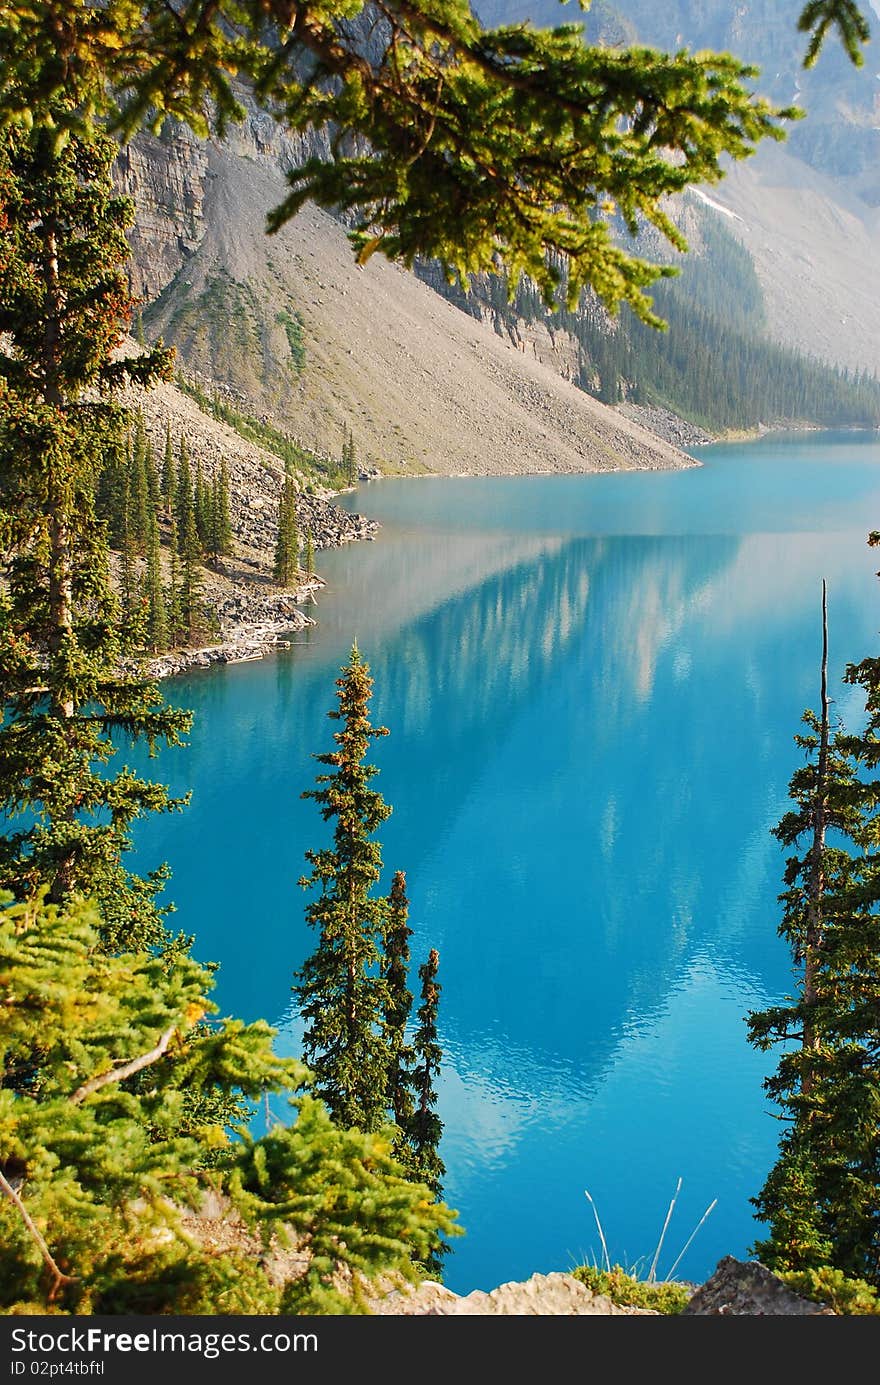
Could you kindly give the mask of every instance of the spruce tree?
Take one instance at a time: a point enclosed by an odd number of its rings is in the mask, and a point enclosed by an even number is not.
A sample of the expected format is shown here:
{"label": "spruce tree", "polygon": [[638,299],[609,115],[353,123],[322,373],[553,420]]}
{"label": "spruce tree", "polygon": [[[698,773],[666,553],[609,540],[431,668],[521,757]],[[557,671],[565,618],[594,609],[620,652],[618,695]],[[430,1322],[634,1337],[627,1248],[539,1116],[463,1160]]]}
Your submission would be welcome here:
{"label": "spruce tree", "polygon": [[379,770],[364,761],[372,741],[388,734],[386,727],[373,727],[368,716],[372,680],[355,644],[336,684],[338,706],[327,715],[341,726],[333,735],[337,749],[314,757],[329,771],[318,775],[315,787],[302,794],[319,805],[323,821],[333,824],[333,845],[305,852],[312,871],[299,882],[305,889],[321,891],[307,906],[306,919],[319,935],[316,949],[298,972],[294,991],[305,1026],[302,1051],[315,1079],[315,1089],[339,1125],[371,1132],[387,1124],[389,1053],[385,1024],[388,1002],[387,985],[381,974],[382,941],[387,919],[387,900],[372,894],[382,868],[380,845],[372,837],[392,811],[370,783]]}
{"label": "spruce tree", "polygon": [[203,553],[210,551],[211,533],[212,526],[211,517],[211,492],[205,481],[200,459],[197,463],[193,492],[193,504],[195,523],[200,546]]}
{"label": "spruce tree", "polygon": [[119,556],[119,599],[122,624],[128,633],[136,622],[138,590],[136,556],[137,550],[134,533],[132,494],[132,470],[130,445],[126,442],[116,527],[113,536]]}
{"label": "spruce tree", "polygon": [[161,511],[162,502],[160,478],[151,442],[148,438],[145,444],[144,461],[146,476],[148,503],[151,510],[157,514]]}
{"label": "spruce tree", "polygon": [[184,546],[191,531],[195,532],[197,541],[198,537],[196,525],[193,483],[188,443],[185,435],[180,435],[178,464],[176,480],[175,513],[180,549],[180,557],[184,557]]}
{"label": "spruce tree", "polygon": [[872,703],[872,662],[847,671],[851,681],[862,683],[868,693],[869,719],[864,734],[831,733],[827,681],[827,628],[824,624],[820,714],[804,713],[808,734],[795,738],[810,758],[791,778],[792,807],[774,831],[784,846],[804,849],[787,859],[780,934],[790,943],[799,978],[798,994],[788,1002],[748,1016],[750,1042],[763,1051],[780,1042],[785,1046],[775,1074],[766,1080],[765,1088],[781,1109],[785,1126],[778,1158],[754,1204],[769,1233],[754,1249],[772,1269],[808,1272],[827,1266],[880,1287],[880,922],[876,910],[880,894],[880,861],[875,850],[880,786],[859,770],[875,767],[880,756],[879,728]]}
{"label": "spruce tree", "polygon": [[[442,1051],[438,1041],[437,1026],[440,986],[437,980],[439,953],[431,948],[427,961],[418,969],[421,982],[421,1004],[417,1013],[418,1026],[413,1037],[412,1046],[415,1062],[412,1078],[415,1095],[415,1108],[408,1122],[409,1146],[407,1164],[412,1170],[412,1175],[432,1191],[436,1202],[440,1203],[445,1166],[438,1150],[444,1126],[436,1111],[437,1095],[434,1084],[440,1070]],[[448,1243],[439,1238],[433,1243],[425,1264],[427,1272],[439,1280],[442,1272],[442,1258],[449,1250]]]}
{"label": "spruce tree", "polygon": [[210,512],[211,518],[211,528],[210,551],[216,566],[220,557],[231,555],[233,551],[233,541],[230,511],[230,495],[229,474],[227,460],[223,458],[212,480]]}
{"label": "spruce tree", "polygon": [[353,431],[349,429],[343,451],[343,464],[347,482],[350,486],[354,486],[357,480],[357,459]]}
{"label": "spruce tree", "polygon": [[[401,1134],[398,1149],[405,1150],[410,1123],[414,1110],[412,1090],[412,1074],[413,1050],[407,1042],[406,1028],[410,1018],[413,996],[408,987],[410,956],[409,941],[413,933],[408,923],[409,902],[405,890],[405,874],[399,870],[394,876],[389,896],[383,943],[382,973],[386,984],[386,1001],[385,1022],[389,1057],[388,1078],[389,1103],[394,1120]],[[400,1156],[406,1162],[405,1153]]]}
{"label": "spruce tree", "polygon": [[143,881],[129,873],[123,863],[130,825],[143,813],[173,807],[162,786],[144,781],[130,771],[108,772],[117,734],[177,743],[190,718],[164,706],[155,685],[123,670],[127,648],[109,578],[106,534],[93,509],[97,458],[122,451],[127,420],[114,398],[115,387],[128,380],[143,384],[170,372],[170,357],[160,349],[121,361],[115,354],[130,305],[124,269],[132,204],[114,194],[110,174],[114,145],[102,136],[72,135],[65,143],[45,127],[5,130],[0,138],[0,218],[3,252],[0,256],[0,484],[5,582],[0,600],[0,654],[5,698],[0,740],[0,796],[10,828],[0,842],[0,882],[22,898],[47,881],[55,902],[79,892],[99,901],[108,938],[160,941],[164,933],[155,897],[162,873]]}
{"label": "spruce tree", "polygon": [[294,478],[288,472],[285,476],[279,504],[278,528],[273,568],[273,575],[275,582],[284,587],[290,587],[295,584],[299,571],[299,536],[296,505],[297,490]]}
{"label": "spruce tree", "polygon": [[186,641],[181,606],[181,583],[179,549],[176,520],[172,516],[169,536],[168,557],[169,580],[167,585],[165,602],[167,615],[169,644],[172,648]]}
{"label": "spruce tree", "polygon": [[127,532],[128,512],[129,469],[125,446],[109,446],[99,462],[99,477],[95,492],[95,513],[97,518],[106,525],[111,548],[121,550],[123,534]]}
{"label": "spruce tree", "polygon": [[315,568],[314,545],[310,528],[306,533],[304,556],[304,570],[307,576],[312,576],[315,572]]}
{"label": "spruce tree", "polygon": [[147,645],[155,653],[163,652],[169,645],[169,627],[166,608],[161,561],[161,550],[158,520],[155,510],[151,510],[148,523],[148,539],[146,560],[145,589],[147,604]]}
{"label": "spruce tree", "polygon": [[133,553],[144,556],[147,547],[148,519],[151,508],[150,487],[148,472],[147,446],[142,413],[136,414],[129,456],[129,538]]}
{"label": "spruce tree", "polygon": [[446,1170],[439,1154],[439,1145],[443,1127],[435,1109],[437,1095],[433,1085],[440,1071],[442,1052],[438,1042],[437,1026],[440,986],[437,981],[439,955],[436,949],[431,949],[427,961],[418,969],[421,982],[421,1004],[417,1013],[418,1026],[411,1042],[416,1062],[413,1073],[415,1108],[409,1127],[414,1157],[414,1168],[420,1177],[435,1193],[439,1193],[441,1180]]}
{"label": "spruce tree", "polygon": [[195,523],[195,509],[193,504],[186,509],[185,529],[180,538],[181,571],[179,600],[183,640],[190,645],[195,644],[204,632],[204,613],[202,600],[201,547]]}

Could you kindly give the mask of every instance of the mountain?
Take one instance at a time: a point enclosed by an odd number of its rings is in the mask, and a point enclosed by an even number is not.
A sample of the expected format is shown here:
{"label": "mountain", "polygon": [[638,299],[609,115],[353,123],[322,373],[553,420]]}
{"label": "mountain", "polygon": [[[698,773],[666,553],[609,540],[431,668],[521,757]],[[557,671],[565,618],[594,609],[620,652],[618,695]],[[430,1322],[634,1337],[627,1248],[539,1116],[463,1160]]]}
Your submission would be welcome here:
{"label": "mountain", "polygon": [[284,195],[283,168],[296,153],[257,113],[229,141],[200,144],[180,129],[163,140],[143,136],[119,161],[120,182],[134,196],[139,215],[133,238],[135,287],[148,301],[142,316],[146,332],[176,346],[183,370],[209,394],[222,383],[225,398],[245,414],[275,425],[319,453],[339,457],[346,432],[352,430],[360,460],[392,472],[454,474],[587,471],[626,468],[666,468],[693,464],[681,451],[603,406],[548,365],[445,302],[411,274],[377,256],[358,269],[343,227],[327,214],[309,206],[274,237],[265,236],[265,215]]}
{"label": "mountain", "polygon": [[802,0],[744,0],[733,7],[725,0],[671,0],[662,6],[647,0],[597,0],[586,14],[574,14],[555,0],[476,0],[481,20],[490,25],[529,21],[542,27],[580,21],[588,41],[612,44],[641,42],[658,48],[729,51],[761,69],[754,87],[778,105],[797,104],[807,114],[788,128],[788,138],[782,147],[765,140],[753,157],[729,166],[723,183],[703,189],[703,200],[749,252],[763,293],[768,336],[832,363],[874,373],[880,364],[880,94],[876,37],[868,49],[863,68],[854,68],[832,34],[814,68],[805,72],[802,63],[807,41],[796,29]]}
{"label": "mountain", "polygon": [[[772,146],[731,170],[720,185],[688,192],[669,208],[687,233],[692,253],[681,258],[648,237],[644,253],[680,260],[681,274],[672,287],[658,286],[657,304],[672,326],[665,338],[639,328],[626,308],[614,321],[593,302],[577,315],[550,315],[521,294],[511,308],[498,281],[478,281],[467,299],[429,264],[416,277],[376,257],[358,270],[340,222],[310,207],[274,237],[264,235],[265,213],[284,196],[284,171],[322,141],[286,136],[255,107],[225,142],[199,142],[182,127],[167,126],[161,138],[142,136],[119,156],[119,180],[136,200],[133,285],[144,296],[144,328],[175,345],[188,378],[248,416],[333,459],[351,429],[361,462],[392,472],[549,471],[682,464],[682,457],[638,429],[641,421],[680,447],[706,436],[668,423],[668,409],[714,432],[783,421],[877,425],[880,388],[823,373],[791,356],[791,349],[872,377],[880,358],[880,281],[873,271],[880,228],[875,74],[854,70],[830,40],[815,72],[803,73],[796,3],[755,0],[732,8],[718,0],[691,0],[658,9],[643,0],[598,1],[586,15],[573,16],[553,0],[481,0],[481,18],[490,23],[532,18],[540,24],[582,19],[591,41],[727,47],[762,66],[759,88],[779,103],[798,99],[810,110],[783,148]],[[604,411],[589,395],[608,404],[626,401],[622,411]]]}

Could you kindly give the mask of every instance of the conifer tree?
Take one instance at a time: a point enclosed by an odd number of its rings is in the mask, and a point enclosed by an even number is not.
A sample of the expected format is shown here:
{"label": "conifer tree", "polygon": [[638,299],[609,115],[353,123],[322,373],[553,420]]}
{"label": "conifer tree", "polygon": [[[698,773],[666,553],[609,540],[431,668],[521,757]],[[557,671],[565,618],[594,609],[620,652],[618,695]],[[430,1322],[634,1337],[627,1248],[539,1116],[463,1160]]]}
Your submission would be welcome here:
{"label": "conifer tree", "polygon": [[409,940],[413,934],[408,922],[409,901],[406,896],[404,872],[398,871],[394,876],[389,896],[383,943],[382,971],[386,985],[386,1004],[385,1021],[389,1056],[388,1081],[389,1103],[395,1123],[401,1133],[399,1149],[404,1151],[414,1109],[412,1090],[412,1074],[413,1050],[407,1042],[406,1029],[411,1013],[413,997],[408,987],[410,956]]}
{"label": "conifer tree", "polygon": [[[98,944],[106,929],[97,915],[77,901],[59,909],[38,896],[25,906],[0,897],[0,1005],[3,1015],[3,1082],[0,1101],[0,1311],[20,1313],[202,1314],[231,1313],[346,1313],[358,1308],[337,1286],[346,1273],[357,1281],[391,1271],[413,1276],[413,1261],[423,1260],[437,1236],[454,1230],[452,1213],[426,1200],[423,1187],[405,1180],[380,1136],[339,1131],[305,1088],[302,1064],[275,1056],[268,1024],[215,1019],[211,972],[178,950],[160,958],[148,950],[110,957]],[[249,1244],[218,1250],[179,1232],[180,1209],[198,1204],[206,1190],[224,1199],[233,1235],[237,1213],[262,1230],[266,1243],[286,1223],[306,1252],[305,1273],[281,1287]],[[270,1093],[296,1093],[296,1121],[261,1138],[231,1138],[221,1118],[187,1118],[192,1092],[217,1091],[233,1109]],[[38,1088],[30,1081],[34,1051],[43,1055]]]}
{"label": "conifer tree", "polygon": [[196,528],[194,504],[186,509],[186,528],[180,539],[181,570],[179,603],[183,638],[187,644],[195,644],[203,632],[204,624],[204,613],[202,607],[202,579],[200,566],[201,548]]}
{"label": "conifer tree", "polygon": [[211,502],[211,493],[204,479],[201,460],[197,464],[193,492],[193,505],[196,530],[202,553],[209,551],[212,525],[210,508]]}
{"label": "conifer tree", "polygon": [[[429,1187],[439,1204],[441,1197],[445,1166],[438,1150],[444,1126],[436,1111],[437,1094],[434,1085],[440,1070],[442,1051],[438,1042],[437,1023],[440,989],[437,979],[439,955],[436,949],[431,949],[427,961],[418,969],[421,982],[421,1004],[417,1013],[418,1025],[412,1043],[415,1065],[412,1076],[416,1105],[408,1124],[409,1146],[407,1163],[414,1177]],[[442,1272],[442,1258],[449,1250],[449,1244],[439,1238],[433,1244],[425,1263],[428,1273],[439,1280]]]}
{"label": "conifer tree", "polygon": [[137,595],[136,546],[134,534],[132,491],[132,479],[133,475],[130,436],[127,436],[123,453],[117,498],[117,507],[112,517],[111,539],[119,554],[119,598],[123,627],[129,632],[136,619]]}
{"label": "conifer tree", "polygon": [[183,617],[181,607],[181,584],[179,550],[180,545],[177,533],[176,519],[172,516],[169,536],[168,555],[168,564],[169,576],[165,601],[167,616],[169,645],[173,647],[185,641],[185,635]]}
{"label": "conifer tree", "polygon": [[176,509],[175,514],[180,545],[180,557],[185,557],[183,545],[187,542],[187,536],[193,529],[198,539],[197,529],[195,527],[195,508],[192,475],[188,443],[185,435],[181,435],[179,446],[178,464],[176,482]]}
{"label": "conifer tree", "polygon": [[128,534],[133,553],[144,556],[147,546],[148,518],[151,508],[150,489],[147,467],[147,446],[142,413],[135,416],[135,423],[129,456],[129,503]]}
{"label": "conifer tree", "polygon": [[10,828],[0,842],[0,883],[23,898],[46,881],[56,902],[78,891],[100,901],[108,939],[123,931],[129,939],[158,941],[164,934],[155,897],[161,879],[138,880],[122,865],[130,826],[142,813],[172,807],[163,788],[124,770],[115,776],[106,769],[115,752],[113,732],[178,742],[189,717],[164,707],[154,684],[121,671],[126,647],[109,581],[106,533],[94,514],[96,458],[122,450],[127,419],[114,401],[114,388],[128,379],[143,384],[170,372],[170,357],[159,348],[125,361],[114,357],[130,307],[124,268],[132,205],[114,194],[109,174],[115,146],[101,136],[72,135],[65,144],[46,128],[5,130],[0,138],[0,421],[0,493],[5,581],[0,601],[0,650],[5,702],[0,738],[0,796]]}
{"label": "conifer tree", "polygon": [[299,882],[304,888],[321,892],[307,904],[306,920],[318,933],[318,946],[298,972],[294,991],[305,1026],[303,1054],[315,1078],[315,1089],[338,1124],[367,1131],[380,1129],[387,1123],[389,1053],[384,1021],[388,1006],[387,985],[381,974],[381,945],[387,917],[387,901],[371,892],[381,876],[381,847],[372,837],[392,811],[370,783],[379,770],[364,761],[372,741],[387,734],[387,728],[372,726],[368,715],[372,680],[355,644],[336,684],[338,707],[327,715],[341,726],[333,735],[337,749],[314,757],[329,771],[318,775],[315,787],[302,794],[319,805],[323,821],[333,823],[333,845],[305,853],[312,871]]}
{"label": "conifer tree", "polygon": [[792,777],[790,792],[794,805],[774,831],[784,846],[804,849],[787,860],[780,933],[789,942],[799,974],[798,994],[788,1002],[748,1016],[750,1042],[763,1051],[778,1043],[786,1045],[775,1073],[764,1087],[781,1108],[785,1125],[778,1158],[755,1202],[758,1219],[768,1225],[768,1236],[754,1248],[770,1268],[806,1272],[827,1266],[880,1287],[880,1017],[880,865],[875,848],[880,784],[859,773],[859,764],[874,768],[880,756],[877,719],[871,704],[872,662],[847,671],[849,679],[866,687],[869,704],[868,727],[860,736],[831,731],[827,685],[827,626],[824,621],[820,714],[805,713],[808,734],[795,738],[811,758]]}
{"label": "conifer tree", "polygon": [[348,484],[352,486],[357,482],[357,459],[353,431],[349,429],[343,449],[343,466]]}
{"label": "conifer tree", "polygon": [[296,506],[297,489],[293,476],[288,472],[285,476],[279,504],[279,518],[273,569],[274,580],[281,586],[290,587],[295,584],[299,571],[299,536]]}
{"label": "conifer tree", "polygon": [[439,1193],[441,1179],[446,1171],[439,1154],[439,1145],[443,1127],[435,1109],[437,1096],[433,1083],[439,1074],[442,1054],[437,1035],[437,1022],[440,988],[437,978],[439,966],[439,955],[436,949],[431,949],[427,961],[418,969],[421,982],[421,1004],[417,1013],[418,1026],[411,1042],[416,1062],[413,1074],[416,1101],[410,1127],[415,1169],[420,1177],[435,1193]]}
{"label": "conifer tree", "polygon": [[147,439],[145,445],[145,467],[149,508],[155,513],[159,513],[162,503],[160,479],[151,442]]}
{"label": "conifer tree", "polygon": [[233,551],[233,542],[230,512],[230,497],[228,465],[224,457],[212,480],[210,511],[211,523],[210,552],[215,566],[221,557],[230,555]]}
{"label": "conifer tree", "polygon": [[304,570],[307,576],[312,576],[315,572],[314,545],[310,528],[306,533],[304,556]]}
{"label": "conifer tree", "polygon": [[155,510],[151,510],[149,515],[145,581],[145,592],[147,603],[147,645],[155,653],[161,652],[169,646],[169,628],[167,616],[161,562],[161,551],[158,519]]}
{"label": "conifer tree", "polygon": [[129,471],[126,449],[121,446],[109,446],[100,461],[98,481],[95,492],[95,514],[106,526],[110,545],[115,549],[121,549],[123,535],[127,530]]}

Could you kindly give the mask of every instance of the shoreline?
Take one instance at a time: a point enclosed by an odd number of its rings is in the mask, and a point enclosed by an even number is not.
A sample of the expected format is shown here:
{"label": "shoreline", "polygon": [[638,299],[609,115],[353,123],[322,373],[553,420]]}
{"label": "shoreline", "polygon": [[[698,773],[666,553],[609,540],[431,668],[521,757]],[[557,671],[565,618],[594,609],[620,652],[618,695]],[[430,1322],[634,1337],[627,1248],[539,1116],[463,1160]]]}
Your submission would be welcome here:
{"label": "shoreline", "polygon": [[[220,637],[213,642],[164,652],[146,659],[148,676],[159,681],[216,666],[258,661],[273,653],[291,648],[294,637],[318,626],[318,621],[299,607],[316,601],[316,593],[326,587],[326,582],[315,572],[287,591],[272,587],[267,554],[245,542],[245,550],[220,573],[205,569],[209,602],[219,621]],[[380,472],[375,466],[361,471],[356,484],[323,493],[320,501],[337,522],[323,531],[324,547],[375,540],[380,524],[333,504],[334,498],[352,494],[375,481],[484,479],[570,477],[573,473],[544,471],[497,473]],[[878,430],[853,427],[829,430],[813,423],[762,425],[754,429],[731,429],[715,437],[664,410],[653,410],[655,424],[661,422],[674,433],[674,445],[681,448],[756,441],[776,433],[873,432]],[[591,476],[680,469],[661,467],[617,467],[585,471],[576,474]],[[684,453],[692,468],[705,465],[698,457]],[[237,525],[239,542],[245,537]],[[242,569],[246,567],[253,569],[246,577]],[[246,536],[253,544],[253,531]]]}
{"label": "shoreline", "polygon": [[276,651],[290,649],[293,636],[316,626],[318,621],[298,608],[302,604],[315,601],[315,594],[327,584],[315,573],[293,589],[265,599],[239,586],[217,611],[220,622],[220,637],[216,642],[170,650],[146,660],[147,675],[158,681],[215,666],[257,661]]}

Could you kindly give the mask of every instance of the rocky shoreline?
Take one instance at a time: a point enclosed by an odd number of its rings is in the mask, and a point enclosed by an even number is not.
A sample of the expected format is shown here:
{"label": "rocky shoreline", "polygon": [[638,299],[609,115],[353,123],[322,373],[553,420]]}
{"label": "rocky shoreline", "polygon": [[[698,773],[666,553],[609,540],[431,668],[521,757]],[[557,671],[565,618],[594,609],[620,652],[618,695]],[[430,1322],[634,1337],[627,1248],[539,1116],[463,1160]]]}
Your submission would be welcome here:
{"label": "rocky shoreline", "polygon": [[220,640],[207,645],[173,650],[151,659],[147,666],[150,676],[158,680],[179,675],[194,669],[205,669],[216,665],[256,661],[277,650],[290,648],[295,635],[316,625],[317,621],[297,608],[302,603],[315,600],[315,593],[326,585],[314,574],[296,589],[265,597],[240,585],[216,606],[220,626]]}
{"label": "rocky shoreline", "polygon": [[[285,465],[276,455],[241,437],[225,423],[202,411],[192,398],[168,382],[148,390],[131,387],[125,402],[140,412],[155,462],[161,464],[168,436],[176,459],[183,439],[187,441],[192,465],[209,485],[225,461],[230,487],[230,519],[235,555],[222,559],[217,568],[202,566],[200,579],[205,605],[214,613],[219,628],[216,639],[198,646],[173,649],[151,659],[147,666],[152,677],[160,680],[200,668],[257,659],[288,644],[318,622],[298,607],[315,603],[316,593],[326,585],[319,576],[302,571],[291,590],[279,589],[272,576],[281,495],[285,478]],[[352,542],[374,540],[379,524],[334,503],[337,493],[305,474],[295,474],[297,519],[302,547],[310,538],[314,554]],[[163,567],[167,579],[169,527],[161,517]],[[360,479],[372,479],[373,473],[364,473]]]}
{"label": "rocky shoreline", "polygon": [[714,443],[719,439],[698,426],[662,407],[624,402],[616,406],[617,412],[637,423],[666,442],[682,449]]}

